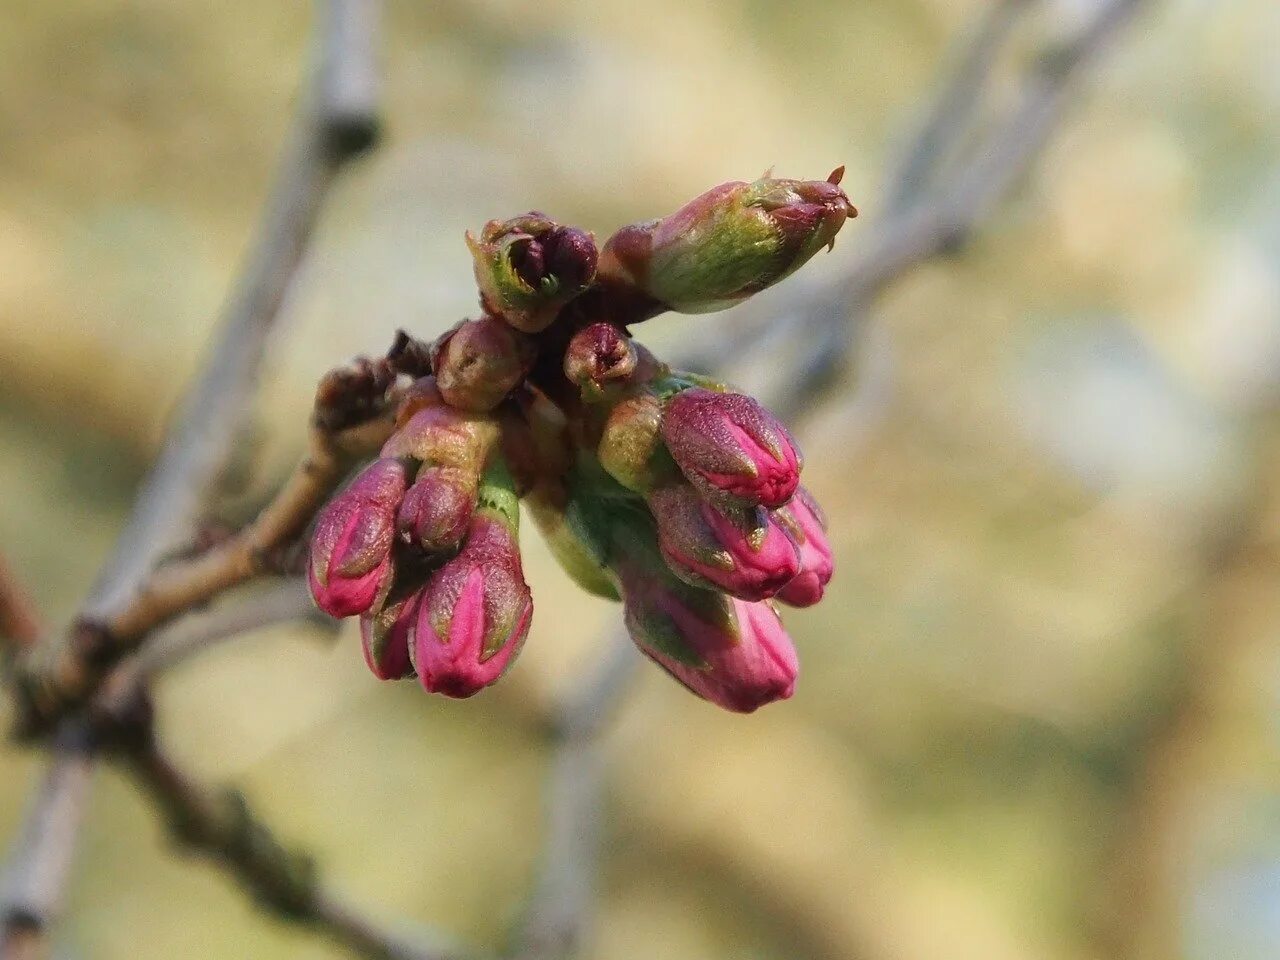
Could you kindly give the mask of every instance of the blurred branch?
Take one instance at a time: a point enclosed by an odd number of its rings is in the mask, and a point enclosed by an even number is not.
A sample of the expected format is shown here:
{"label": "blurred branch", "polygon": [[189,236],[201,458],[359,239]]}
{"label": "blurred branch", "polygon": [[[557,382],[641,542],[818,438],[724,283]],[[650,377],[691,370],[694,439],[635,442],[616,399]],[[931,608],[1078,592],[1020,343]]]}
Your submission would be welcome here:
{"label": "blurred branch", "polygon": [[287,623],[306,623],[335,633],[340,623],[316,608],[303,578],[293,578],[244,600],[233,600],[212,610],[190,614],[155,634],[143,648],[117,665],[106,678],[95,702],[96,709],[112,711],[165,671],[221,641],[236,638],[251,631]]}
{"label": "blurred branch", "polygon": [[312,433],[310,453],[275,502],[243,534],[186,563],[155,567],[186,540],[212,484],[229,459],[255,385],[270,330],[278,316],[332,183],[340,168],[375,142],[378,130],[375,49],[380,6],[375,0],[329,0],[324,6],[318,51],[308,94],[294,124],[258,234],[227,304],[210,360],[187,395],[154,467],[138,494],[132,514],[70,638],[25,686],[46,728],[51,716],[84,700],[112,664],[160,623],[269,568],[272,554],[300,533],[337,483],[348,462],[349,433],[318,423]]}
{"label": "blurred branch", "polygon": [[113,753],[148,797],[165,815],[175,843],[202,855],[227,871],[261,907],[326,935],[360,955],[385,960],[461,960],[469,954],[447,947],[431,947],[403,939],[388,931],[322,885],[310,854],[284,846],[237,790],[209,790],[180,768],[157,742],[151,707],[142,688],[138,688],[134,697],[113,715]]}
{"label": "blurred branch", "polygon": [[86,737],[81,729],[72,726],[59,738],[42,785],[31,801],[29,811],[9,860],[5,881],[3,908],[3,932],[0,936],[0,960],[32,960],[45,955],[44,933],[60,911],[92,782],[93,765]]}
{"label": "blurred branch", "polygon": [[[1095,955],[1110,960],[1157,960],[1182,955],[1183,943],[1179,920],[1184,894],[1178,883],[1187,878],[1188,831],[1210,769],[1217,758],[1214,729],[1222,713],[1222,696],[1238,679],[1259,625],[1271,622],[1272,581],[1277,563],[1276,518],[1280,516],[1280,492],[1272,482],[1280,452],[1273,439],[1258,474],[1264,486],[1239,522],[1216,532],[1207,548],[1204,568],[1181,599],[1187,624],[1181,645],[1171,653],[1177,664],[1171,687],[1152,695],[1156,702],[1143,737],[1132,752],[1135,758],[1117,817],[1100,892],[1092,901],[1091,931]],[[1270,644],[1270,634],[1265,629],[1260,642]]]}
{"label": "blurred branch", "polygon": [[544,805],[546,810],[546,834],[541,865],[532,896],[514,936],[506,960],[553,960],[573,956],[579,950],[594,900],[603,789],[603,760],[598,743],[641,659],[625,630],[614,632],[603,646],[605,650],[561,704],[551,729],[553,756]]}
{"label": "blurred branch", "polygon": [[304,578],[290,578],[243,600],[232,600],[211,610],[190,614],[153,635],[144,647],[117,667],[110,678],[114,684],[124,674],[138,681],[149,681],[162,672],[218,642],[239,636],[249,631],[287,623],[304,623],[335,632],[340,622],[316,608]]}
{"label": "blurred branch", "polygon": [[1028,12],[1039,0],[995,0],[985,11],[976,26],[970,39],[961,49],[952,74],[924,118],[893,175],[887,194],[887,209],[899,214],[914,204],[916,198],[927,191],[936,170],[967,133],[972,132],[973,115],[1003,49],[1022,15]]}
{"label": "blurred branch", "polygon": [[[185,540],[211,484],[227,460],[255,385],[269,332],[278,315],[333,178],[341,166],[373,143],[377,132],[375,68],[372,64],[379,7],[375,0],[329,0],[310,91],[300,110],[254,245],[226,307],[210,360],[186,397],[156,463],[138,495],[131,518],[83,611],[92,620],[117,618],[135,603],[141,585],[161,557]],[[10,868],[4,948],[6,958],[40,955],[65,884],[91,769],[89,723],[83,719],[61,724],[52,770],[29,816]],[[5,633],[28,645],[35,640],[35,620],[31,607],[11,598],[4,599]],[[72,659],[71,666],[98,677],[104,672],[101,642]],[[72,650],[87,633],[78,628],[63,642],[62,650]]]}
{"label": "blurred branch", "polygon": [[246,410],[253,397],[267,338],[277,318],[339,168],[376,142],[378,127],[374,57],[379,6],[376,0],[331,0],[323,5],[319,48],[310,84],[278,168],[258,232],[223,311],[218,337],[202,372],[185,397],[158,458],[137,497],[132,515],[83,612],[92,619],[112,619],[131,603],[139,587],[164,554],[182,545],[213,481],[228,460]]}
{"label": "blurred branch", "polygon": [[33,604],[4,559],[0,555],[0,642],[8,653],[20,652],[34,646],[39,637],[39,628]]}
{"label": "blurred branch", "polygon": [[[788,380],[791,386],[779,399],[780,412],[793,414],[809,409],[839,378],[881,292],[909,271],[937,257],[953,253],[979,228],[1031,167],[1064,116],[1079,82],[1097,65],[1108,44],[1146,0],[1101,0],[1091,20],[1074,36],[1042,55],[1023,81],[1023,91],[1016,106],[951,161],[937,168],[931,180],[941,185],[905,206],[889,204],[887,216],[842,281],[807,297],[769,324],[804,333],[812,345]],[[1007,0],[976,33],[953,81],[967,89],[942,95],[937,113],[905,154],[903,167],[920,167],[927,156],[936,164],[957,145],[970,140],[973,132],[961,119],[974,116],[973,100],[987,71],[978,69],[976,60],[995,56],[1009,34],[1009,21],[1021,8],[1022,2]],[[906,176],[901,170],[889,176],[891,184]],[[744,337],[739,342],[749,345],[758,338]]]}

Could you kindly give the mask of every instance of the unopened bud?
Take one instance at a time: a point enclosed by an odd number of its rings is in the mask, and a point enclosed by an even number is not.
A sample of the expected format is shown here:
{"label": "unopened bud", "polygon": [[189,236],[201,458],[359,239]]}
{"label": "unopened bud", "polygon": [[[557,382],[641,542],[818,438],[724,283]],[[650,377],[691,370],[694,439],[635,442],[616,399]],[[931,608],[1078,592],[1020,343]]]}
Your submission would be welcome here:
{"label": "unopened bud", "polygon": [[768,603],[750,603],[713,591],[697,589],[674,578],[668,571],[624,564],[619,569],[623,589],[626,626],[640,650],[693,693],[728,710],[745,713],[792,695],[799,668],[795,650],[776,613]]}
{"label": "unopened bud", "polygon": [[463,411],[444,404],[422,406],[387,440],[382,449],[382,456],[416,460],[424,464],[453,467],[479,475],[499,438],[499,427],[492,418]]}
{"label": "unopened bud", "polygon": [[394,599],[389,599],[360,616],[360,627],[362,646],[366,663],[373,674],[380,680],[393,680],[412,676],[414,672],[410,656],[411,638],[421,599],[421,584],[417,583],[410,589],[398,590]]}
{"label": "unopened bud", "polygon": [[413,664],[425,689],[452,697],[469,697],[498,679],[515,656],[527,635],[533,610],[531,594],[523,576],[518,543],[518,505],[505,468],[496,463],[480,487],[479,502],[461,552],[433,575],[423,594],[412,645]]}
{"label": "unopened bud", "polygon": [[397,525],[403,539],[430,554],[455,549],[465,535],[475,505],[477,493],[477,479],[474,473],[453,467],[424,466],[406,493],[397,515]]}
{"label": "unopened bud", "polygon": [[688,313],[709,312],[731,306],[791,275],[824,246],[830,246],[846,220],[857,213],[838,183],[844,171],[840,168],[825,181],[804,181],[775,178],[722,184],[698,197],[667,217],[623,228],[607,242],[601,254],[599,276],[605,285],[640,290],[658,305],[649,315],[663,308]]}
{"label": "unopened bud", "polygon": [[684,391],[671,398],[663,412],[661,430],[668,449],[685,476],[709,498],[728,498],[746,504],[777,508],[789,500],[798,486],[802,459],[786,428],[754,399],[743,394],[721,393],[696,387]]}
{"label": "unopened bud", "polygon": [[805,488],[801,487],[788,505],[776,511],[776,517],[799,547],[800,573],[777,594],[777,599],[792,606],[803,607],[814,605],[822,599],[826,585],[830,582],[834,569],[833,555],[826,534],[826,520],[820,507]]}
{"label": "unopened bud", "polygon": [[654,491],[648,501],[656,520],[662,554],[676,575],[695,585],[720,589],[742,600],[759,601],[772,597],[787,585],[800,571],[800,559],[797,547],[782,526],[761,507],[717,507],[701,499],[691,486],[679,482]]}
{"label": "unopened bud", "polygon": [[535,344],[526,336],[495,317],[486,316],[476,319],[463,321],[441,336],[433,347],[432,363],[438,388],[444,400],[450,405],[467,411],[484,412],[495,408],[527,375],[536,357]]}
{"label": "unopened bud", "polygon": [[394,539],[396,513],[406,488],[406,468],[399,459],[383,458],[373,462],[360,473],[347,488],[332,499],[319,514],[311,542],[308,577],[312,594],[318,606],[336,618],[365,612],[372,605],[391,573],[390,554]]}
{"label": "unopened bud", "polygon": [[611,410],[603,428],[597,451],[600,464],[619,484],[633,491],[645,494],[677,471],[662,441],[661,428],[663,405],[659,396],[650,390],[644,389],[624,398]]}
{"label": "unopened bud", "polygon": [[491,221],[484,226],[478,239],[467,233],[467,242],[474,259],[475,274],[485,308],[517,329],[529,333],[541,332],[554,320],[559,310],[587,287],[596,274],[597,251],[591,234],[575,228],[560,226],[540,213],[532,212],[506,221]]}
{"label": "unopened bud", "polygon": [[639,358],[639,354],[630,337],[614,324],[597,322],[578,331],[570,340],[564,355],[564,371],[567,378],[579,388],[583,401],[595,403],[605,399],[609,390],[626,384],[636,372]]}

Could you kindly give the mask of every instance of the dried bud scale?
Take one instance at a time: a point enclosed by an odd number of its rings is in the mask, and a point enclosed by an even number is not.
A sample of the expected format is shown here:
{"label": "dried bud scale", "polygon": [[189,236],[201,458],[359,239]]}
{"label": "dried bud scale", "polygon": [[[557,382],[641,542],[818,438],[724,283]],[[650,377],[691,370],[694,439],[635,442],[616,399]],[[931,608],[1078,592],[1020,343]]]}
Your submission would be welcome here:
{"label": "dried bud scale", "polygon": [[624,620],[639,649],[689,690],[729,710],[747,712],[792,694],[799,664],[771,600],[804,607],[820,601],[833,572],[832,554],[821,509],[799,484],[803,460],[787,429],[756,401],[708,378],[670,369],[632,339],[630,326],[665,310],[696,314],[729,306],[787,277],[833,239],[855,210],[841,189],[839,169],[823,182],[773,178],[721,184],[665,217],[623,227],[598,252],[592,235],[536,212],[489,223],[468,238],[483,313],[454,326],[429,346],[403,333],[388,358],[349,370],[341,383],[384,397],[398,376],[418,379],[399,389],[394,431],[377,458],[319,513],[311,544],[309,578],[317,604],[337,616],[359,615],[365,660],[378,679],[416,678],[427,691],[467,698],[497,680],[513,661],[528,632],[534,604],[523,575],[518,536],[521,497],[556,558],[586,591],[623,602]]}

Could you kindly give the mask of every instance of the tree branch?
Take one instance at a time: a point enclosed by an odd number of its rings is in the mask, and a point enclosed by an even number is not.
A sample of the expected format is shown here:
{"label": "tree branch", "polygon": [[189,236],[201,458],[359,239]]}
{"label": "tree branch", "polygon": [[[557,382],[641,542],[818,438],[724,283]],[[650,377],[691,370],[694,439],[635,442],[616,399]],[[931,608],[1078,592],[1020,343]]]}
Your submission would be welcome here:
{"label": "tree branch", "polygon": [[[227,460],[256,381],[268,334],[276,318],[334,176],[343,164],[372,143],[377,132],[372,63],[378,7],[375,0],[330,0],[309,96],[298,117],[255,243],[236,289],[228,300],[208,366],[188,393],[156,463],[138,495],[134,511],[84,610],[94,620],[113,618],[128,610],[141,584],[159,559],[185,539],[210,485]],[[11,897],[6,908],[5,960],[39,955],[64,887],[90,767],[88,724],[79,720],[63,724],[51,773],[23,831],[24,840],[13,859]],[[13,615],[22,608],[7,600],[8,628],[34,634],[34,616]],[[72,648],[85,631],[73,631],[62,649]],[[28,694],[40,685],[27,683],[23,688]],[[102,664],[96,663],[90,673],[102,674]]]}
{"label": "tree branch", "polygon": [[0,959],[38,958],[44,952],[43,933],[59,912],[73,861],[81,824],[91,788],[93,766],[87,740],[80,729],[72,727],[60,738],[41,787],[32,799],[28,813],[11,856],[5,880],[3,908],[3,932],[0,936]]}
{"label": "tree branch", "polygon": [[459,960],[470,955],[449,946],[428,946],[393,935],[321,884],[312,858],[303,851],[285,846],[252,810],[244,796],[234,789],[212,790],[192,778],[165,752],[157,740],[150,704],[142,688],[137,688],[133,697],[112,715],[111,751],[138,786],[164,815],[172,837],[179,846],[199,854],[225,870],[259,905],[283,918],[314,929],[363,956],[388,960]]}
{"label": "tree branch", "polygon": [[561,705],[550,729],[553,754],[545,800],[546,834],[541,864],[531,899],[513,936],[507,960],[551,960],[576,954],[593,905],[603,793],[603,761],[598,741],[620,701],[623,689],[634,675],[642,659],[624,630],[609,636],[603,653]]}
{"label": "tree branch", "polygon": [[160,454],[136,500],[133,513],[83,612],[91,619],[108,620],[120,614],[162,556],[182,545],[211,485],[227,461],[255,387],[266,344],[317,221],[320,209],[340,168],[375,142],[378,127],[374,56],[377,0],[331,0],[323,5],[320,42],[310,84],[278,168],[273,189],[239,279],[224,308],[218,336],[204,370],[185,397]]}
{"label": "tree branch", "polygon": [[[774,407],[788,420],[807,412],[834,381],[852,351],[878,296],[888,285],[913,268],[953,249],[985,219],[1031,165],[1063,116],[1073,84],[1095,63],[1111,38],[1143,0],[1106,0],[1088,25],[1029,75],[1020,104],[950,172],[953,185],[915,203],[890,203],[888,218],[843,281],[812,297],[737,342],[754,345],[776,333],[807,337],[813,343],[775,400]],[[536,889],[508,956],[512,960],[557,960],[572,955],[580,943],[589,910],[599,844],[601,765],[597,737],[610,700],[638,658],[624,639],[613,642],[603,664],[581,685],[582,693],[562,714],[549,788],[547,837]],[[994,62],[1029,0],[1003,0],[982,22],[959,59],[960,66],[890,180],[905,197],[970,133],[978,97]],[[739,359],[741,352],[720,344],[715,355],[692,356],[688,364],[698,370]]]}

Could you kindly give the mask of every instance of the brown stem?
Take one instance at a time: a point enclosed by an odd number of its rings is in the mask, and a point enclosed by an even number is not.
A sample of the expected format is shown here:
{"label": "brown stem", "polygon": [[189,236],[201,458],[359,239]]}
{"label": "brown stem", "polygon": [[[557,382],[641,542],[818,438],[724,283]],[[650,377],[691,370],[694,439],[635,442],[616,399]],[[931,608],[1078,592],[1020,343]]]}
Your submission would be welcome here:
{"label": "brown stem", "polygon": [[24,651],[34,646],[39,636],[39,627],[33,604],[4,559],[0,556],[0,640],[12,651]]}
{"label": "brown stem", "polygon": [[204,604],[229,589],[278,568],[281,552],[299,537],[358,457],[377,449],[391,432],[392,422],[387,412],[372,421],[334,433],[316,424],[311,431],[311,449],[267,507],[246,528],[198,556],[162,566],[132,594],[130,602],[105,622],[81,621],[71,640],[27,666],[22,678],[24,701],[18,731],[23,737],[41,733],[70,710],[86,702],[120,658],[136,648],[152,631],[180,614]]}
{"label": "brown stem", "polygon": [[279,842],[271,828],[256,815],[240,791],[210,789],[185,772],[161,746],[155,732],[151,707],[144,689],[139,686],[127,702],[114,704],[115,712],[102,720],[111,754],[164,816],[176,844],[204,857],[225,870],[260,906],[288,920],[310,927],[364,956],[392,960],[454,960],[466,955],[451,948],[428,946],[398,938],[323,887],[310,854]]}

